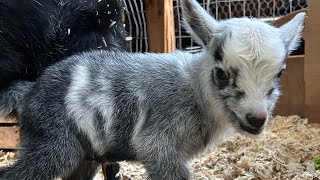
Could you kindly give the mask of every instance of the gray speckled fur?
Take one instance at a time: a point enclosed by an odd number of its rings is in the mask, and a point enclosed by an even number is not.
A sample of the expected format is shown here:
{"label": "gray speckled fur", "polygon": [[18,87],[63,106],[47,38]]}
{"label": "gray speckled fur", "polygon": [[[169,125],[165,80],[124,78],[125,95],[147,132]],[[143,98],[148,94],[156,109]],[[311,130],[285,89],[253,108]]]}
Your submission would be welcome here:
{"label": "gray speckled fur", "polygon": [[3,115],[7,115],[11,113],[12,111],[12,107],[16,107],[18,110],[20,105],[19,102],[21,102],[23,97],[28,91],[29,90],[31,85],[32,85],[32,82],[22,81],[18,81],[20,82],[16,82],[13,86],[9,87],[6,91],[1,93],[0,104],[0,116]]}
{"label": "gray speckled fur", "polygon": [[[58,176],[66,177],[80,164],[93,157],[102,161],[135,160],[142,161],[150,173],[150,177],[154,179],[166,177],[176,179],[187,178],[189,174],[184,164],[208,144],[207,139],[216,127],[212,127],[205,116],[210,116],[199,107],[206,105],[196,101],[197,97],[193,87],[197,86],[198,76],[191,67],[199,64],[192,59],[201,55],[192,55],[188,53],[179,52],[172,54],[131,54],[115,52],[96,51],[72,57],[49,68],[30,89],[23,100],[23,107],[21,111],[21,150],[17,161],[3,177],[10,179],[48,179]],[[108,106],[111,102],[113,109],[112,115],[105,114],[104,106]],[[72,111],[81,112],[78,117]],[[28,166],[26,162],[34,162]],[[166,152],[159,154],[154,152]],[[77,89],[78,84],[82,86]],[[72,89],[77,91],[72,93]],[[159,177],[159,173],[164,176]]]}
{"label": "gray speckled fur", "polygon": [[[188,161],[211,144],[215,143],[235,129],[240,132],[258,134],[266,127],[264,126],[255,129],[243,118],[247,113],[264,110],[271,114],[279,94],[278,74],[283,69],[285,57],[293,47],[299,36],[300,31],[293,31],[303,23],[304,14],[297,15],[283,30],[292,32],[283,39],[281,35],[283,31],[260,22],[246,19],[229,21],[224,24],[214,20],[193,0],[182,0],[182,5],[188,26],[194,35],[202,34],[196,38],[206,46],[205,52],[194,54],[179,51],[171,54],[133,53],[97,51],[75,55],[48,68],[28,90],[21,101],[20,115],[21,129],[21,148],[15,164],[0,173],[0,179],[25,180],[52,179],[58,177],[65,179],[80,179],[86,174],[95,173],[96,165],[93,161],[113,162],[123,160],[141,161],[145,166],[150,179],[161,179],[172,180],[189,179]],[[255,59],[228,48],[243,42],[233,38],[245,34],[247,30],[253,33],[251,39],[255,38],[256,33],[272,31],[262,44],[257,45],[259,51],[253,50]],[[216,67],[228,74],[228,80],[220,87],[221,81],[216,73]],[[238,21],[248,23],[249,30],[244,28],[243,32],[236,31]],[[274,54],[269,50],[268,42],[273,49],[274,45],[280,43]],[[212,39],[218,40],[219,45],[214,45]],[[194,25],[195,19],[200,21]],[[80,171],[84,174],[76,174]]]}

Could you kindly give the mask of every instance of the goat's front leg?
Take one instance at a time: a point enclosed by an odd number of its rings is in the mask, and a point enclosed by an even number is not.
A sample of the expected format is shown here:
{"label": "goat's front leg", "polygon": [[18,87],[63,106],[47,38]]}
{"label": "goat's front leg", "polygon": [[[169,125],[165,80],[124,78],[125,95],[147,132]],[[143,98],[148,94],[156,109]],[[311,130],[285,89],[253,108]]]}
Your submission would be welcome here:
{"label": "goat's front leg", "polygon": [[[188,159],[184,157],[185,153],[176,149],[178,141],[172,136],[167,136],[163,134],[160,136],[155,137],[154,134],[150,136],[146,136],[135,139],[137,143],[137,152],[138,158],[144,165],[147,171],[150,180],[189,180],[189,168]],[[157,139],[154,141],[150,140],[152,139]]]}
{"label": "goat's front leg", "polygon": [[189,170],[187,167],[186,163],[182,162],[177,159],[173,157],[168,156],[166,157],[152,157],[152,159],[145,160],[144,163],[146,169],[150,180],[188,180],[189,178]]}

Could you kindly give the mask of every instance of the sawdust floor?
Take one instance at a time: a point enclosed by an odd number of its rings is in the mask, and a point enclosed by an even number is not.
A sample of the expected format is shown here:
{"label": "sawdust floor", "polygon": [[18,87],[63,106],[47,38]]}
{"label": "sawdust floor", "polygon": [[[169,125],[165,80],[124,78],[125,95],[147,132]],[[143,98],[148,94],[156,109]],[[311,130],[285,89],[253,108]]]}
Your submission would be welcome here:
{"label": "sawdust floor", "polygon": [[[248,179],[252,180],[265,179],[283,179],[320,180],[320,171],[315,170],[313,162],[315,157],[320,154],[320,124],[307,124],[307,119],[303,119],[296,116],[285,117],[277,116],[273,120],[269,127],[257,138],[249,138],[239,135],[233,137],[215,148],[211,153],[207,153],[193,160],[192,179],[200,180],[219,179],[223,180],[236,179]],[[133,163],[121,162],[121,171],[124,179],[146,179],[145,170],[141,164]],[[14,153],[0,153],[0,166],[11,164]],[[96,176],[95,180],[102,180],[101,172]]]}

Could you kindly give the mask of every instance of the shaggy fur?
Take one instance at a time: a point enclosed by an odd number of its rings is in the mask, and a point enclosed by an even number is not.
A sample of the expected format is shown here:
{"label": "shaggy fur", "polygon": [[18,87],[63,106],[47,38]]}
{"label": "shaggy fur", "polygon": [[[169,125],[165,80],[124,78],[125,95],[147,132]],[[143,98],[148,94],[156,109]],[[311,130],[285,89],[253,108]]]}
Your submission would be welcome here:
{"label": "shaggy fur", "polygon": [[123,13],[122,0],[102,0],[99,2],[95,0],[11,0],[12,1],[0,0],[0,89],[8,88],[15,80],[25,80],[34,81],[42,71],[46,67],[51,64],[76,53],[100,48],[105,49],[122,49],[126,48],[125,33],[121,19]]}
{"label": "shaggy fur", "polygon": [[287,55],[296,47],[303,25],[305,14],[301,13],[279,29],[254,19],[241,18],[218,22],[208,15],[195,0],[180,0],[186,25],[195,38],[206,47],[204,53],[192,54],[185,52],[177,52],[170,54],[144,54],[113,51],[95,51],[79,54],[57,63],[46,70],[37,81],[28,87],[29,91],[23,97],[20,111],[21,131],[21,149],[15,163],[3,172],[0,178],[11,180],[52,179],[58,177],[67,178],[78,173],[80,167],[82,173],[87,174],[95,169],[90,161],[114,162],[122,160],[140,161],[145,165],[150,179],[163,179],[170,180],[189,179],[188,163],[193,157],[235,130],[245,134],[259,134],[265,128],[279,95],[279,78],[284,68]]}

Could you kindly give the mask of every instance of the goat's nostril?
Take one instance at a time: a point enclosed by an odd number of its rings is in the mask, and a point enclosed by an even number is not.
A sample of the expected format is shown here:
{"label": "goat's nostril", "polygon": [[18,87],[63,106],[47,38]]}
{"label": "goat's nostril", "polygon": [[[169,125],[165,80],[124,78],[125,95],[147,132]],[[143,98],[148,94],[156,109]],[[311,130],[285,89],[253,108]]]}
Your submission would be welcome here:
{"label": "goat's nostril", "polygon": [[268,114],[263,112],[264,113],[258,113],[254,114],[248,113],[246,116],[248,122],[251,126],[255,128],[259,128],[263,126],[268,117]]}

